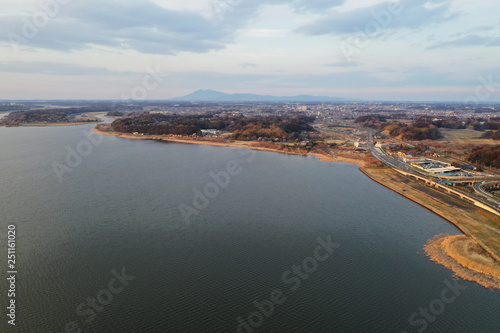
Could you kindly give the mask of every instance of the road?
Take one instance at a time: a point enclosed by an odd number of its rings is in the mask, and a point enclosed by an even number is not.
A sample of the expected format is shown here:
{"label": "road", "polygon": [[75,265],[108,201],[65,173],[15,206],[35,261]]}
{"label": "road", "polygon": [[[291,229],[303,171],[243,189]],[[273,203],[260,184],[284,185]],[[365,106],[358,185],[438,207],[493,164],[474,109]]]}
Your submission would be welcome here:
{"label": "road", "polygon": [[498,183],[498,181],[484,181],[479,183],[479,182],[474,184],[474,190],[480,194],[488,199],[488,201],[495,202],[497,205],[497,207],[500,207],[500,199],[497,197],[488,192],[483,188],[485,188],[490,185]]}
{"label": "road", "polygon": [[[381,148],[374,147],[373,140],[373,133],[369,130],[368,150],[371,154],[373,156],[380,161],[391,168],[406,172],[421,177],[423,177],[431,181],[438,183],[443,186],[445,185],[447,177],[440,177],[436,175],[436,178],[442,178],[440,179],[433,179],[427,175],[416,171],[407,164],[389,155]],[[486,193],[485,198],[480,196],[470,194],[454,188],[452,189],[473,200],[479,201],[485,205],[498,212],[500,212],[500,206],[497,199],[492,197],[482,188],[481,184],[488,183],[490,182],[484,182],[480,183],[475,183],[474,188],[477,191],[482,194]],[[453,179],[453,182],[467,181],[468,182],[475,182],[475,178],[465,177],[458,177]]]}

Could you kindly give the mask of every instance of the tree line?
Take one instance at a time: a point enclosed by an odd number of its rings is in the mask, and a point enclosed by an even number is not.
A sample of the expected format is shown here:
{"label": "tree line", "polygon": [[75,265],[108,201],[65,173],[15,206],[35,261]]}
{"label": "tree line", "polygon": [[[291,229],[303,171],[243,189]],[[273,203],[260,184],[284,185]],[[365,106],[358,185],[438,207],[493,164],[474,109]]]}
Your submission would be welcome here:
{"label": "tree line", "polygon": [[495,147],[478,147],[474,148],[468,157],[468,160],[474,163],[497,168],[500,168],[500,145]]}
{"label": "tree line", "polygon": [[288,139],[300,137],[302,133],[316,131],[308,124],[313,122],[315,118],[304,116],[284,117],[278,116],[252,117],[221,115],[212,114],[206,115],[188,115],[145,113],[136,116],[116,119],[111,125],[114,131],[128,133],[132,133],[136,132],[145,134],[156,135],[166,135],[170,134],[187,136],[196,134],[201,136],[201,130],[210,129],[233,132],[232,138],[238,140],[255,140],[259,138],[269,138]]}

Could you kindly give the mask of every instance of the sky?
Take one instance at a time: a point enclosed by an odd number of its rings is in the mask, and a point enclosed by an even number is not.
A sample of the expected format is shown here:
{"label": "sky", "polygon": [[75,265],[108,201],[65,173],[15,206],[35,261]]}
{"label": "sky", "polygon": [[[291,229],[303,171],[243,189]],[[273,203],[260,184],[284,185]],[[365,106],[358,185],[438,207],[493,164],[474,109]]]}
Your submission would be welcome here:
{"label": "sky", "polygon": [[500,2],[496,0],[438,0],[426,1],[410,0],[390,1],[368,0],[60,0],[0,0],[0,99],[166,99],[185,95],[199,89],[211,89],[228,93],[249,93],[288,96],[303,94],[376,100],[484,102],[500,101]]}

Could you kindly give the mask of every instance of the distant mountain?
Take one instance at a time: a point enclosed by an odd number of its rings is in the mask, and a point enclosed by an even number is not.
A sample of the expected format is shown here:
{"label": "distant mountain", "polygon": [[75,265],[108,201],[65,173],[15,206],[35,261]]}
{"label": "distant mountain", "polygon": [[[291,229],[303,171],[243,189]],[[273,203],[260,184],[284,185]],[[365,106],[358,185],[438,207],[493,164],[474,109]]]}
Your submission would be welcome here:
{"label": "distant mountain", "polygon": [[171,101],[184,101],[207,102],[324,102],[334,102],[357,101],[362,101],[359,99],[351,99],[335,97],[303,95],[295,96],[288,96],[280,97],[268,95],[246,94],[228,94],[212,90],[198,90],[191,94],[181,97],[172,98]]}

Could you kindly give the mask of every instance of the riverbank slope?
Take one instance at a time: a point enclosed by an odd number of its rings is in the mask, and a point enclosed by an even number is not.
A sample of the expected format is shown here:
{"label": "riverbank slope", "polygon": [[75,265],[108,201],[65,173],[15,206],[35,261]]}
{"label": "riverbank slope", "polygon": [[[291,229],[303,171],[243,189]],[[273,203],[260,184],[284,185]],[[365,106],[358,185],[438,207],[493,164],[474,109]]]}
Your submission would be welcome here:
{"label": "riverbank slope", "polygon": [[[453,271],[459,277],[476,282],[488,288],[500,288],[500,234],[500,222],[497,216],[482,210],[463,200],[410,179],[388,168],[359,168],[363,173],[373,180],[403,196],[419,204],[457,226],[466,236],[459,237],[446,235],[440,235],[429,241],[424,248],[428,256],[434,261]],[[490,262],[492,270],[487,273],[482,269],[478,269],[485,262]],[[473,251],[456,251],[464,248],[476,249]],[[478,246],[485,251],[477,251]]]}

